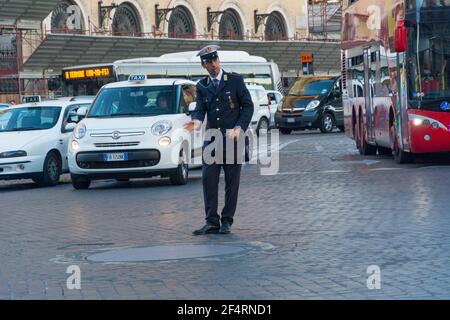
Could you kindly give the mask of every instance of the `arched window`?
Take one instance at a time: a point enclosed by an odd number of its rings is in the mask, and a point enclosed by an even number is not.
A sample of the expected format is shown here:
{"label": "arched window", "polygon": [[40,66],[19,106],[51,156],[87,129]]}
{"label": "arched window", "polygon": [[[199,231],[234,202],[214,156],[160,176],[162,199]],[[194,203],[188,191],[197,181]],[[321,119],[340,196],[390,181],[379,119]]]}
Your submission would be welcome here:
{"label": "arched window", "polygon": [[54,32],[77,33],[81,33],[81,31],[85,29],[84,21],[80,7],[72,1],[68,0],[62,0],[58,5],[52,13],[51,18],[51,31]]}
{"label": "arched window", "polygon": [[127,3],[123,3],[116,9],[113,20],[112,25],[112,29],[113,35],[138,36],[141,32],[141,27],[139,17],[137,12],[132,5]]}
{"label": "arched window", "polygon": [[219,28],[219,38],[226,40],[243,40],[243,31],[241,19],[236,11],[232,9],[227,9],[222,15],[220,19]]}
{"label": "arched window", "polygon": [[172,12],[169,19],[169,27],[168,29],[169,37],[174,38],[195,38],[195,29],[193,17],[187,8],[183,6],[177,6]]}
{"label": "arched window", "polygon": [[270,14],[271,15],[267,18],[265,30],[265,34],[266,40],[287,40],[287,29],[285,21],[283,17],[279,12],[275,11]]}

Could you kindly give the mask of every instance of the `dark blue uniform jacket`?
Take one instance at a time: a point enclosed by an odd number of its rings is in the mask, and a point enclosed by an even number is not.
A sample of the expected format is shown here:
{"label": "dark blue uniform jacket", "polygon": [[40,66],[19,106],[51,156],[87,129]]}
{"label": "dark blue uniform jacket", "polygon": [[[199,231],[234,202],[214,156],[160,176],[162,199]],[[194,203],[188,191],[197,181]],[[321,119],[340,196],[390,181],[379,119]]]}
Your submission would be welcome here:
{"label": "dark blue uniform jacket", "polygon": [[192,119],[203,121],[207,114],[207,129],[211,128],[220,129],[225,136],[226,129],[231,129],[239,126],[244,132],[247,130],[252,118],[254,110],[254,106],[249,92],[243,80],[242,76],[234,73],[228,73],[224,71],[218,89],[216,90],[209,76],[203,79],[197,83],[197,90],[196,109],[192,114]]}

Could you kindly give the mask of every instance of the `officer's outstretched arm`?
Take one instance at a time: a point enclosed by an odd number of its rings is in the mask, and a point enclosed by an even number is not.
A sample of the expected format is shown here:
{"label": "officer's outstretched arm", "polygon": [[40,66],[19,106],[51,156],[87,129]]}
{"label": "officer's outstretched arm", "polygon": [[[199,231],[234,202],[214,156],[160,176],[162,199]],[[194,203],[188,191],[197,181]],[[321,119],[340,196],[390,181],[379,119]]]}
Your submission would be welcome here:
{"label": "officer's outstretched arm", "polygon": [[244,132],[248,129],[250,123],[253,115],[254,109],[254,105],[252,100],[251,95],[244,82],[243,78],[239,74],[237,84],[237,94],[239,105],[242,108],[237,122],[235,127],[241,127]]}

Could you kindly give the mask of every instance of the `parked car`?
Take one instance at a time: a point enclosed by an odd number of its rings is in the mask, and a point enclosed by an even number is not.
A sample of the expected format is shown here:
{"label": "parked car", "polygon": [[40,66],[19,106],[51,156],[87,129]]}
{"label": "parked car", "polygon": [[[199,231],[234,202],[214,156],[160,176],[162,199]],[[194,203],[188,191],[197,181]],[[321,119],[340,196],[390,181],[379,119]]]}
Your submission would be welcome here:
{"label": "parked car", "polygon": [[61,173],[68,171],[67,158],[67,151],[69,139],[76,125],[77,117],[75,113],[80,107],[87,107],[91,104],[92,100],[81,100],[76,102],[64,101],[50,101],[22,104],[0,111],[0,180],[25,179],[31,179],[42,186],[52,186],[58,184]]}
{"label": "parked car", "polygon": [[283,94],[281,92],[273,90],[266,90],[267,94],[269,98],[270,106],[270,117],[269,126],[270,128],[275,127],[275,114],[283,98]]}
{"label": "parked car", "polygon": [[3,110],[8,108],[11,106],[9,104],[1,103],[0,104],[0,110]]}
{"label": "parked car", "polygon": [[290,90],[288,95],[284,98],[275,115],[275,119],[276,127],[279,128],[282,134],[289,134],[294,130],[312,129],[316,128],[320,129],[322,133],[331,133],[336,126],[342,131],[344,131],[341,78],[336,76],[307,76],[296,81]]}
{"label": "parked car", "polygon": [[268,131],[269,127],[270,119],[270,114],[269,99],[266,91],[264,87],[260,85],[248,84],[247,87],[251,95],[254,106],[254,111],[250,126],[256,133],[258,136],[262,130]]}
{"label": "parked car", "polygon": [[[203,138],[199,132],[188,133],[182,126],[191,120],[190,113],[195,110],[196,83],[185,79],[148,79],[144,76],[130,76],[129,81],[125,81],[108,84],[101,89],[89,111],[80,109],[78,115],[87,117],[80,121],[74,131],[69,148],[69,166],[74,189],[88,189],[93,179],[115,179],[121,181],[136,178],[145,178],[154,176],[169,177],[172,184],[181,185],[188,183],[188,164],[201,164]],[[198,135],[192,140],[193,135]]]}

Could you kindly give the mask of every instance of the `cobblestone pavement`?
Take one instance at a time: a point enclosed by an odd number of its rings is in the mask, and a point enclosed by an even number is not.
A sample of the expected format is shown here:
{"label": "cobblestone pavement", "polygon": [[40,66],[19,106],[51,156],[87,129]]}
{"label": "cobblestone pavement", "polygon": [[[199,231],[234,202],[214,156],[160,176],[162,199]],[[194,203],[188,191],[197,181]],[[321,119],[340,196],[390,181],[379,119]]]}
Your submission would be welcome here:
{"label": "cobblestone pavement", "polygon": [[[411,165],[396,165],[390,156],[361,157],[357,154],[353,142],[340,133],[324,135],[317,132],[301,132],[281,137],[280,170],[277,175],[260,175],[260,168],[255,165],[246,166],[243,171],[238,210],[231,234],[194,237],[190,232],[203,224],[203,206],[200,170],[192,170],[189,185],[174,187],[167,180],[155,179],[126,182],[96,181],[89,190],[75,191],[65,175],[60,185],[52,188],[37,188],[28,181],[0,181],[0,299],[401,299],[450,299],[450,214],[447,203],[450,191],[450,161],[447,156],[421,158]],[[194,244],[228,245],[245,249],[239,253],[205,258],[129,263],[101,263],[88,260],[88,256],[108,250],[124,248]],[[68,290],[66,269],[72,265],[80,266],[81,273],[81,290]],[[368,290],[368,266],[379,266],[381,273],[381,289]],[[220,199],[223,205],[223,180]]]}

